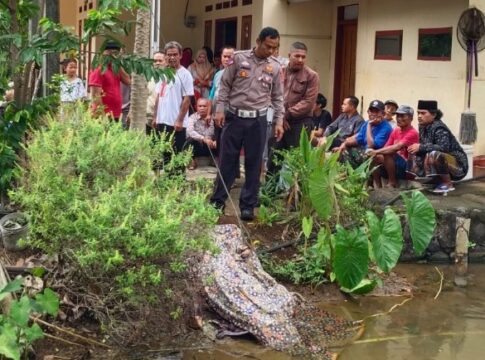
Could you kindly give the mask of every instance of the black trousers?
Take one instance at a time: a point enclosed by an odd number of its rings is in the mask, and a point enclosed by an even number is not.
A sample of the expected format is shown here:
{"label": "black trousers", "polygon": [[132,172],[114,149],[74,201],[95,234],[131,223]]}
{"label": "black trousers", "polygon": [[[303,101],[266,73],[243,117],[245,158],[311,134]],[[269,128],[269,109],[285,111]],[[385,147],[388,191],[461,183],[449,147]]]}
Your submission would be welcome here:
{"label": "black trousers", "polygon": [[309,137],[310,135],[313,124],[311,118],[306,118],[294,123],[290,123],[290,129],[284,132],[282,139],[278,142],[274,141],[274,138],[270,139],[269,149],[269,153],[268,176],[279,172],[281,166],[275,164],[275,160],[281,156],[275,154],[275,150],[286,150],[295,147],[299,146],[301,132],[303,128],[307,133]]}
{"label": "black trousers", "polygon": [[176,153],[181,152],[183,149],[186,139],[186,129],[184,128],[180,131],[175,131],[175,127],[165,124],[156,124],[156,134],[159,138],[161,135],[161,133],[165,133],[169,135],[175,134],[174,135],[173,142],[173,146]]}
{"label": "black trousers", "polygon": [[184,146],[184,149],[186,149],[190,146],[194,147],[193,148],[193,157],[210,157],[211,155],[211,150],[214,156],[216,156],[216,149],[209,149],[207,145],[206,144],[194,139],[187,139],[187,140]]}
{"label": "black trousers", "polygon": [[211,198],[211,203],[221,206],[224,205],[228,196],[224,184],[229,192],[236,178],[236,167],[239,163],[238,161],[241,148],[244,148],[245,162],[244,160],[245,172],[245,180],[240,197],[240,209],[253,209],[257,204],[260,181],[260,173],[262,161],[262,156],[266,140],[267,122],[266,116],[262,116],[250,119],[238,117],[227,112],[224,126],[222,130],[220,151],[219,158],[219,166],[222,177],[218,176],[216,179],[214,192]]}
{"label": "black trousers", "polygon": [[[156,137],[160,138],[163,132],[170,136],[173,134],[173,149],[176,154],[182,151],[186,140],[186,129],[184,128],[180,131],[175,131],[175,127],[165,124],[156,124],[155,133]],[[169,162],[171,157],[171,152],[166,152],[161,155],[161,164],[155,164],[155,168],[161,168]],[[175,170],[174,174],[183,173],[185,169],[181,167]]]}

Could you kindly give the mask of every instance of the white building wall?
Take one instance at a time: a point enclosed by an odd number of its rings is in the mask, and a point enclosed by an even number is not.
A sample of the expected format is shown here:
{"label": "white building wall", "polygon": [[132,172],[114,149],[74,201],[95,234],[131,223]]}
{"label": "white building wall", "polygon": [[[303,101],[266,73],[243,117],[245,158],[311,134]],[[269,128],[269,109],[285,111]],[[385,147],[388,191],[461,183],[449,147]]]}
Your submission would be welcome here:
{"label": "white building wall", "polygon": [[[415,108],[419,99],[436,99],[444,115],[444,120],[453,132],[458,136],[461,113],[465,108],[465,64],[466,56],[455,36],[457,23],[460,15],[468,6],[468,0],[429,0],[425,1],[415,0],[402,1],[398,0],[361,0],[359,12],[357,55],[356,95],[364,97],[364,109],[373,98],[384,100],[391,98],[402,104],[408,104]],[[417,59],[418,28],[436,28],[453,26],[453,33],[451,61],[426,61]],[[403,30],[402,60],[374,60],[375,32],[383,30],[402,30]],[[478,94],[485,95],[484,78],[479,82],[475,82],[472,109],[478,111],[478,122],[485,120],[485,104],[482,109],[478,104],[483,103]],[[475,154],[485,152],[485,142],[478,142],[475,147]],[[485,135],[485,126],[482,126],[479,137]]]}
{"label": "white building wall", "polygon": [[271,26],[277,28],[281,36],[280,56],[287,57],[291,44],[296,41],[302,41],[309,47],[307,65],[318,72],[320,76],[320,90],[329,100],[331,97],[331,91],[332,87],[330,81],[331,46],[332,42],[331,38],[333,29],[332,16],[332,0],[312,0],[296,3],[290,3],[280,0],[263,0],[263,26]]}
{"label": "white building wall", "polygon": [[[481,155],[485,154],[485,49],[479,53],[478,59],[479,69],[479,76],[473,80],[472,87],[471,109],[477,113],[477,124],[479,129],[477,142],[475,145],[474,155]],[[475,6],[483,12],[485,13],[485,0],[470,0],[470,6]]]}
{"label": "white building wall", "polygon": [[[221,1],[209,0],[190,0],[187,11],[187,15],[196,17],[196,26],[192,28],[186,27],[184,23],[185,5],[185,1],[165,0],[159,0],[162,2],[161,7],[161,44],[171,40],[176,40],[180,42],[183,47],[191,47],[195,56],[196,51],[204,45],[204,26],[206,20],[212,20],[212,47],[214,46],[215,34],[215,20],[228,18],[237,17],[237,47],[240,47],[241,33],[241,22],[242,16],[248,15],[252,15],[252,34],[253,42],[255,45],[255,40],[261,28],[262,20],[262,8],[264,0],[254,0],[252,5],[242,6],[242,1],[238,0],[238,6],[230,8],[217,10],[215,8],[216,3]],[[206,5],[213,5],[213,10],[209,12],[205,12]]]}

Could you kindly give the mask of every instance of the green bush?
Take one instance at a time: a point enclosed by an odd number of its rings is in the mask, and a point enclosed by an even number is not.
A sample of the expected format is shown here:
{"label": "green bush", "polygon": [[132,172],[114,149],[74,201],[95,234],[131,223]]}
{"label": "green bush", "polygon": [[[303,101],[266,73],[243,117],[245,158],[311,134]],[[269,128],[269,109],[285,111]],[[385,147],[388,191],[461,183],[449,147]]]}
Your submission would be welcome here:
{"label": "green bush", "polygon": [[79,109],[68,116],[65,122],[50,120],[46,130],[34,132],[33,141],[27,146],[28,167],[22,170],[19,187],[11,194],[11,198],[28,212],[31,222],[30,245],[50,254],[58,254],[72,266],[73,271],[84,275],[92,287],[98,288],[117,302],[121,300],[133,304],[148,300],[154,302],[154,295],[164,284],[165,274],[184,269],[184,257],[188,252],[211,248],[209,232],[217,219],[217,211],[207,204],[207,196],[210,189],[209,184],[202,182],[193,184],[186,182],[183,176],[173,176],[174,170],[189,161],[190,153],[175,154],[160,175],[155,176],[152,167],[163,151],[170,151],[170,139],[163,138],[156,146],[151,139],[138,132],[122,130],[121,126],[104,119],[95,120],[87,113]]}

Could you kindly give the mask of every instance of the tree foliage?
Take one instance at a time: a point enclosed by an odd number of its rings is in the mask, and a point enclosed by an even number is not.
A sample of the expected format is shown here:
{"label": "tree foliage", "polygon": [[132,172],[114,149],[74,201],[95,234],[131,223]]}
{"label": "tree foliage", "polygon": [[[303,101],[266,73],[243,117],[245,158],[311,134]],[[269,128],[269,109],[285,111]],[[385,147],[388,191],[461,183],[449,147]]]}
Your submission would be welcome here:
{"label": "tree foliage", "polygon": [[[57,110],[55,95],[48,99],[38,99],[38,93],[45,55],[62,53],[83,59],[91,55],[80,52],[95,37],[106,40],[128,35],[134,21],[120,21],[122,11],[135,11],[148,8],[145,0],[100,0],[96,9],[89,10],[83,26],[83,35],[80,39],[72,29],[40,16],[40,9],[33,0],[12,1],[6,0],[0,2],[0,97],[4,93],[10,80],[14,83],[14,102],[8,106],[5,117],[0,120],[0,132],[3,136],[0,141],[0,162],[2,169],[0,176],[0,194],[4,194],[12,185],[15,178],[19,150],[29,128],[35,128],[39,123],[39,118]],[[138,55],[126,54],[118,56],[106,56],[96,53],[93,60],[93,67],[102,66],[104,70],[110,62],[116,73],[121,66],[130,74],[139,74],[148,79],[159,80],[163,78],[173,79],[173,72],[169,70],[154,69],[152,60]],[[39,28],[32,34],[29,30],[29,20],[40,17]],[[44,106],[48,102],[48,107]]]}

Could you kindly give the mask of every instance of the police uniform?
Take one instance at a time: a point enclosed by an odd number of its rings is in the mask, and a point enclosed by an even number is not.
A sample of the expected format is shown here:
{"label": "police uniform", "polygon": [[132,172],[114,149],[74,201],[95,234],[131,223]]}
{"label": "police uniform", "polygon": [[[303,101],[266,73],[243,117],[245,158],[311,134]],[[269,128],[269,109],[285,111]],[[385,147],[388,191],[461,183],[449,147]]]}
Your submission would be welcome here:
{"label": "police uniform", "polygon": [[[267,123],[267,111],[270,104],[274,111],[274,123],[282,125],[284,108],[283,103],[283,91],[280,76],[280,64],[273,56],[262,60],[256,56],[253,50],[235,52],[233,64],[226,68],[222,76],[218,96],[216,100],[216,112],[225,112],[225,122],[222,131],[220,149],[219,166],[223,180],[228,190],[233,185],[236,174],[236,165],[241,149],[244,148],[245,160],[245,180],[240,197],[240,210],[253,210],[257,203],[258,197],[262,156],[266,141]],[[210,201],[217,206],[223,207],[228,195],[219,175]]]}

